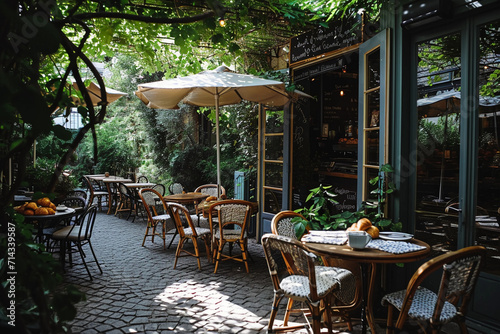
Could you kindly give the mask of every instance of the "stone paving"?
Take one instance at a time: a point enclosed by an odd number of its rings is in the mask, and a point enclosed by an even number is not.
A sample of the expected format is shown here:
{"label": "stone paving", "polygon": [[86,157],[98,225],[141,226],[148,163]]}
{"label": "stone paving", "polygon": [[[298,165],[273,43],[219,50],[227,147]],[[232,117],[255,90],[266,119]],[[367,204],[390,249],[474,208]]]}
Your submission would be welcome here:
{"label": "stone paving", "polygon": [[[209,263],[204,253],[201,259],[202,269],[198,271],[195,257],[180,257],[176,269],[173,269],[175,254],[176,240],[169,249],[164,250],[160,238],[153,243],[148,239],[144,247],[141,246],[146,224],[144,220],[138,219],[134,222],[98,212],[92,242],[104,274],[100,274],[95,263],[89,263],[93,278],[91,282],[82,264],[78,265],[79,258],[74,258],[75,266],[66,268],[66,281],[86,293],[86,300],[77,305],[78,311],[76,319],[70,323],[73,333],[266,333],[273,295],[271,282],[261,245],[252,240],[249,241],[249,250],[252,259],[249,264],[250,274],[245,273],[244,265],[233,261],[221,262],[217,274],[213,273],[213,264]],[[346,333],[347,328],[342,322],[335,326],[335,333]],[[359,321],[356,323],[354,333],[360,333]],[[294,319],[298,322],[304,322],[303,317]],[[308,333],[305,329],[295,333]]]}

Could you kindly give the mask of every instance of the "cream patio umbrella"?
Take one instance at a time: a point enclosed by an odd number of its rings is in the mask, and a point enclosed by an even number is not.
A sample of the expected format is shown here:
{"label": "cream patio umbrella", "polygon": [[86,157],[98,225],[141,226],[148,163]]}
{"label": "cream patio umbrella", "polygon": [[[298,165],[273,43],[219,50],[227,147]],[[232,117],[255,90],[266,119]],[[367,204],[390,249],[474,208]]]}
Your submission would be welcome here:
{"label": "cream patio umbrella", "polygon": [[[101,90],[99,86],[93,82],[90,83],[86,88],[92,101],[93,106],[98,106],[102,100],[101,95]],[[128,94],[111,88],[106,87],[105,90],[106,90],[107,100],[108,104],[113,102],[123,96]],[[76,105],[85,105],[85,102],[76,97],[72,97]],[[72,85],[75,90],[79,90],[77,83],[73,81]]]}
{"label": "cream patio umbrella", "polygon": [[223,65],[214,70],[202,72],[189,76],[142,84],[138,85],[138,90],[134,93],[149,107],[155,109],[177,109],[180,102],[197,106],[216,108],[216,137],[217,159],[217,185],[221,185],[220,170],[220,149],[219,126],[219,107],[239,103],[243,100],[259,103],[271,106],[282,106],[289,102],[294,95],[301,96],[309,96],[300,92],[289,94],[286,90],[283,82],[265,79],[250,75],[234,73]]}

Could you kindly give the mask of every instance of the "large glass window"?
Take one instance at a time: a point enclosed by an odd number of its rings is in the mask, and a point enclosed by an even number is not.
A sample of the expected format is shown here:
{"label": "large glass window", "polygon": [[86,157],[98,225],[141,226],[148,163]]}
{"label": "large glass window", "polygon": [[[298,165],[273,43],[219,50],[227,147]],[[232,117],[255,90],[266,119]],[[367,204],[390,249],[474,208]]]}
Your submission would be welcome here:
{"label": "large glass window", "polygon": [[478,66],[479,80],[479,106],[478,153],[477,157],[478,171],[477,206],[475,229],[476,243],[485,246],[487,250],[486,264],[483,268],[488,272],[500,275],[500,229],[498,219],[500,212],[500,155],[499,136],[500,114],[500,20],[479,27],[479,42],[480,54]]}
{"label": "large glass window", "polygon": [[417,195],[416,199],[417,237],[429,243],[436,253],[457,249],[457,211],[447,207],[458,204],[459,186],[460,126],[460,97],[461,62],[460,33],[455,33],[419,43],[417,47],[418,56],[417,79],[417,105],[418,117],[416,166],[417,170]]}

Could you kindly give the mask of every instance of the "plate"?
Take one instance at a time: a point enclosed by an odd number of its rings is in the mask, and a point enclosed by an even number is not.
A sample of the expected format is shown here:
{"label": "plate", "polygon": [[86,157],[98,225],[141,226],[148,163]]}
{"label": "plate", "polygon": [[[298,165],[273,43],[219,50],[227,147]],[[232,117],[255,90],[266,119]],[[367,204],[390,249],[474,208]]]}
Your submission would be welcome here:
{"label": "plate", "polygon": [[413,238],[413,235],[411,234],[399,232],[380,232],[378,237],[384,240],[400,241],[404,241],[409,240]]}
{"label": "plate", "polygon": [[57,206],[56,209],[58,211],[63,211],[67,210],[67,207],[65,206]]}

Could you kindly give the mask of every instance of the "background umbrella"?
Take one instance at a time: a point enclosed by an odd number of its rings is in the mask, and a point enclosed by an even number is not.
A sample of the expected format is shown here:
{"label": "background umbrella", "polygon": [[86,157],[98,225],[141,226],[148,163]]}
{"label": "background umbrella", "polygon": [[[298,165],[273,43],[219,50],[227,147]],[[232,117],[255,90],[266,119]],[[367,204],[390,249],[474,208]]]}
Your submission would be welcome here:
{"label": "background umbrella", "polygon": [[[101,91],[100,87],[96,84],[94,82],[90,82],[89,86],[86,87],[88,93],[92,101],[93,106],[98,106],[101,101],[102,103]],[[106,94],[106,99],[108,103],[112,103],[121,97],[128,94],[120,91],[118,91],[107,87],[105,88]],[[84,101],[76,97],[73,97],[73,101],[74,101],[76,105],[85,105]],[[75,90],[79,91],[77,83],[73,81],[72,85]]]}
{"label": "background umbrella", "polygon": [[221,185],[220,170],[219,106],[235,104],[239,103],[243,100],[259,103],[271,106],[283,106],[294,96],[309,96],[298,91],[291,95],[286,90],[283,82],[265,79],[250,75],[234,73],[223,65],[212,71],[205,71],[189,76],[142,84],[138,85],[138,89],[135,93],[148,107],[156,109],[177,109],[180,102],[197,106],[216,108],[216,137],[217,159],[217,185]]}

